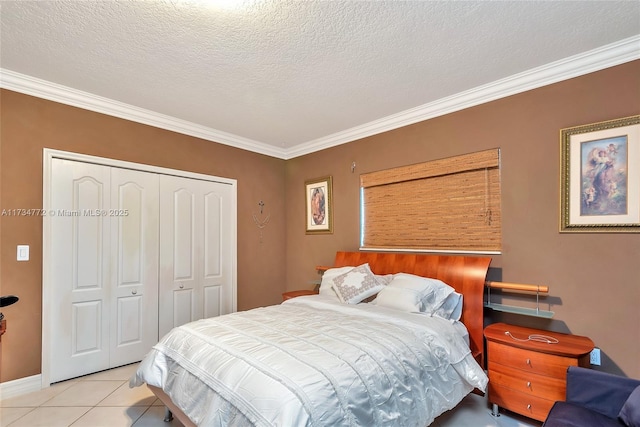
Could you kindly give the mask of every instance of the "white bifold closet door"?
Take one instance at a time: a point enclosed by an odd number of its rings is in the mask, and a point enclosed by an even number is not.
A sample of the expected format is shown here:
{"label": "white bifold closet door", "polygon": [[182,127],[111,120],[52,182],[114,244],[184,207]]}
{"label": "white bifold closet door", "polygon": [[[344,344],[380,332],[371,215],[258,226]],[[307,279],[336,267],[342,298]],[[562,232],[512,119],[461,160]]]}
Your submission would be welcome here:
{"label": "white bifold closet door", "polygon": [[50,211],[56,216],[49,216],[51,243],[49,247],[52,285],[50,383],[138,361],[173,327],[205,317],[211,317],[235,311],[235,188],[232,184],[55,158],[51,162]]}
{"label": "white bifold closet door", "polygon": [[158,340],[158,319],[159,177],[155,174],[67,160],[54,159],[52,163],[51,212],[55,217],[51,218],[53,297],[52,316],[56,324],[51,330],[51,383],[140,360]]}
{"label": "white bifold closet door", "polygon": [[166,175],[161,175],[160,182],[160,286],[159,337],[161,337],[174,327],[199,319],[218,316],[234,311],[233,303],[232,270],[232,232],[233,228],[231,215],[232,187],[227,184]]}

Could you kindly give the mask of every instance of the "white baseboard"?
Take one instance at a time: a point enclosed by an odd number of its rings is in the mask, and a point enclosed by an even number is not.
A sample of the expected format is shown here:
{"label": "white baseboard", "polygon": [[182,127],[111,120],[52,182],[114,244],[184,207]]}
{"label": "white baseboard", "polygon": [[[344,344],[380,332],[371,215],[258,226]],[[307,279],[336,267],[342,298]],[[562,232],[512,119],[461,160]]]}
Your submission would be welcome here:
{"label": "white baseboard", "polygon": [[16,380],[4,382],[0,383],[0,400],[14,397],[32,392],[42,390],[41,374],[28,377],[21,378]]}

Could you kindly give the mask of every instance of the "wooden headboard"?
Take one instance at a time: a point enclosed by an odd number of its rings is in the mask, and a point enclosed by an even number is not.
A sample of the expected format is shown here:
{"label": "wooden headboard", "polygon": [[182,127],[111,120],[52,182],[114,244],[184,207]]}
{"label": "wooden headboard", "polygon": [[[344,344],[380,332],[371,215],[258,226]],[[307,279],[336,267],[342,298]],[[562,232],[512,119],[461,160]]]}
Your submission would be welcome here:
{"label": "wooden headboard", "polygon": [[401,253],[360,252],[337,252],[334,263],[334,267],[355,266],[367,263],[375,274],[390,274],[402,272],[438,279],[453,287],[458,292],[464,295],[462,321],[468,329],[472,353],[480,365],[484,366],[483,324],[484,292],[486,277],[491,258],[482,257],[415,254]]}

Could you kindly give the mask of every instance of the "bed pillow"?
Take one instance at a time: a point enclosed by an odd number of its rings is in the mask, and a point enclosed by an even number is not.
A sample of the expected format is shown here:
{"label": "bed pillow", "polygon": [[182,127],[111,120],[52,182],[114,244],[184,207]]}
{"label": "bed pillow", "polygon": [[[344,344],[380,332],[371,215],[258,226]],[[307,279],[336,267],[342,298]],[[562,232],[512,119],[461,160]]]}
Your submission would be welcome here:
{"label": "bed pillow", "polygon": [[338,298],[338,296],[333,287],[335,277],[339,276],[355,268],[354,266],[347,266],[343,267],[333,268],[328,269],[323,273],[319,290],[319,294],[322,295]]}
{"label": "bed pillow", "polygon": [[457,313],[459,309],[461,315],[461,297],[454,296],[447,300],[450,295],[455,293],[454,288],[437,279],[428,278],[406,273],[399,273],[394,275],[392,280],[386,288],[380,293],[376,299],[376,304],[406,311],[420,312],[431,315],[438,315],[442,317],[449,318]]}
{"label": "bed pillow", "polygon": [[[381,285],[387,286],[390,282],[392,280],[393,276],[392,274],[384,275],[376,275],[374,272],[374,275],[378,283]],[[360,303],[370,303],[374,301],[377,297],[378,294],[376,293],[362,300]]]}
{"label": "bed pillow", "polygon": [[376,298],[373,302],[373,304],[384,307],[407,312],[420,312],[420,301],[419,294],[412,290],[405,289],[398,287],[394,287],[389,285],[382,289],[378,294]]}
{"label": "bed pillow", "polygon": [[439,308],[434,311],[433,315],[439,316],[446,319],[453,320],[460,320],[462,314],[463,300],[463,296],[457,292],[453,292],[448,295],[443,303]]}
{"label": "bed pillow", "polygon": [[370,297],[376,294],[386,286],[379,282],[376,277],[372,272],[368,264],[361,265],[333,278],[333,288],[341,301],[350,304],[357,304],[365,299]]}
{"label": "bed pillow", "polygon": [[385,286],[389,285],[392,280],[394,276],[393,274],[381,275],[375,275],[377,282]]}

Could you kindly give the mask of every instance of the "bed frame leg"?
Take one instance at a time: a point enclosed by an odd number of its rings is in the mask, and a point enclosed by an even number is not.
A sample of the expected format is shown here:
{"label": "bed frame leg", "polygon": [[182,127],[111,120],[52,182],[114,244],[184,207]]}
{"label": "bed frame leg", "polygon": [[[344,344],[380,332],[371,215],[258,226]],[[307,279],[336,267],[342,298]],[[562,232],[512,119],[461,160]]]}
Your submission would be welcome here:
{"label": "bed frame leg", "polygon": [[169,408],[165,407],[165,416],[163,421],[166,422],[171,422],[173,419],[173,415]]}
{"label": "bed frame leg", "polygon": [[499,409],[498,405],[494,403],[493,405],[492,403],[492,410],[491,415],[495,417],[499,417],[500,416]]}

